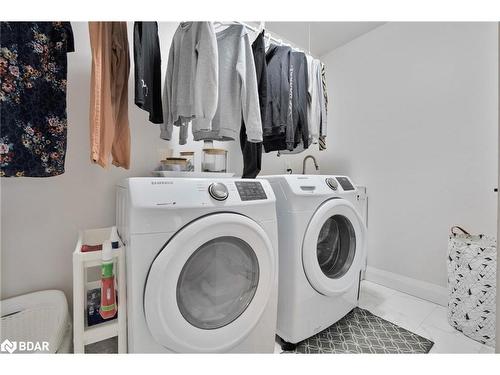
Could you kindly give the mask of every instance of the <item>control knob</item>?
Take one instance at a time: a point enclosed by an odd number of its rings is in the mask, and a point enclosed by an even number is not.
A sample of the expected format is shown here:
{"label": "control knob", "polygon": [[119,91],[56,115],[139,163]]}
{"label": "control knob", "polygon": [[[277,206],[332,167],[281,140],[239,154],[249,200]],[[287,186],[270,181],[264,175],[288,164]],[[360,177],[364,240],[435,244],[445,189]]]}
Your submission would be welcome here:
{"label": "control knob", "polygon": [[332,190],[337,190],[338,186],[338,184],[335,178],[331,177],[325,179],[326,183]]}
{"label": "control knob", "polygon": [[222,183],[213,183],[209,185],[208,191],[209,193],[212,198],[219,201],[223,201],[227,199],[229,194],[228,191],[227,187]]}

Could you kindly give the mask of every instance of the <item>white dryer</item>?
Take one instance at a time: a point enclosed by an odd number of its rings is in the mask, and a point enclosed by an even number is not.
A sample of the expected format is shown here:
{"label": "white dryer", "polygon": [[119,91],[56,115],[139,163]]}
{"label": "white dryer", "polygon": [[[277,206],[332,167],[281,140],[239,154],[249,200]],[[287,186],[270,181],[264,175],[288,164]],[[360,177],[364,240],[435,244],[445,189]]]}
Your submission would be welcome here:
{"label": "white dryer", "polygon": [[277,229],[274,193],[268,182],[263,180],[167,178],[130,178],[119,184],[117,196],[117,225],[120,236],[126,247],[127,280],[128,352],[274,352],[277,305]]}
{"label": "white dryer", "polygon": [[278,218],[279,248],[279,292],[277,333],[283,341],[283,349],[292,349],[295,344],[318,333],[338,321],[357,305],[361,271],[365,264],[366,227],[359,211],[361,194],[347,176],[297,175],[262,176],[269,181],[275,193]]}

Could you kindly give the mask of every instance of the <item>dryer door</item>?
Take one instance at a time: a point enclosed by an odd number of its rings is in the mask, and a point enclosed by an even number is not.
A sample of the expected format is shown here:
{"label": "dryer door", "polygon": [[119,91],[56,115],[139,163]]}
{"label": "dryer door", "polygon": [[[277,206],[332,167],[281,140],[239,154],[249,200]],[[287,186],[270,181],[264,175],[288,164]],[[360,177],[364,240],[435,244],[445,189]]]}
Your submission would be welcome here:
{"label": "dryer door", "polygon": [[227,213],[219,213],[200,218],[181,229],[164,247],[152,264],[145,287],[144,307],[147,324],[152,335],[158,343],[173,351],[180,352],[215,352],[226,351],[241,342],[255,326],[267,305],[276,275],[276,260],[272,243],[265,232],[256,222],[242,215]]}
{"label": "dryer door", "polygon": [[359,274],[364,257],[365,228],[361,218],[351,203],[344,199],[332,199],[323,203],[314,214],[309,223],[304,238],[302,253],[303,265],[307,277],[312,287],[322,294],[329,296],[339,294],[344,292],[359,280]]}

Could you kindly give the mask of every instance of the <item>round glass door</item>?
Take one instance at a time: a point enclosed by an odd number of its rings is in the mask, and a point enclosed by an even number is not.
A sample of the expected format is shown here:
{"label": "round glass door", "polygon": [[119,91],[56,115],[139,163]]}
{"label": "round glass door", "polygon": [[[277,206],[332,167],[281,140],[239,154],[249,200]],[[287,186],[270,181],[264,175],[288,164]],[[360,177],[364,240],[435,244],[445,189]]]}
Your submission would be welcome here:
{"label": "round glass door", "polygon": [[313,288],[321,294],[329,296],[337,295],[345,292],[359,281],[359,273],[363,265],[364,257],[365,228],[361,218],[351,203],[344,199],[334,198],[324,202],[313,214],[306,230],[303,241],[302,254],[303,267],[307,278]]}
{"label": "round glass door", "polygon": [[258,223],[243,215],[231,213],[215,213],[198,219],[185,226],[170,238],[154,259],[147,276],[144,292],[144,314],[149,331],[157,343],[173,352],[224,352],[236,346],[249,335],[266,310],[276,286],[277,268],[276,249],[265,231]]}
{"label": "round glass door", "polygon": [[257,258],[253,250],[247,243],[236,237],[225,236],[217,238],[207,242],[198,248],[188,259],[181,272],[177,285],[177,302],[181,313],[186,320],[194,326],[203,329],[217,329],[223,327],[237,319],[245,310],[252,300],[257,289],[259,278],[259,267]]}
{"label": "round glass door", "polygon": [[356,249],[356,237],[354,228],[349,219],[341,215],[333,215],[325,221],[319,233],[317,244],[317,258],[322,271],[329,279],[336,279],[345,275],[353,263]]}

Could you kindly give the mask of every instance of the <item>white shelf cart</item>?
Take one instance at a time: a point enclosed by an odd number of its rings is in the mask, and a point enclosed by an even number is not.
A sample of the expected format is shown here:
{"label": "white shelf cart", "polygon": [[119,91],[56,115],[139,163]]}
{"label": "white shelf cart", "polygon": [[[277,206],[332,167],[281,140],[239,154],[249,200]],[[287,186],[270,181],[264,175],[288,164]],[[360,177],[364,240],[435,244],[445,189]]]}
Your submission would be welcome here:
{"label": "white shelf cart", "polygon": [[118,336],[118,353],[127,353],[126,302],[125,261],[125,250],[121,241],[119,248],[113,249],[114,269],[118,300],[118,318],[91,326],[87,326],[87,291],[100,287],[100,281],[88,281],[88,268],[100,267],[102,260],[102,251],[81,252],[82,245],[98,245],[109,239],[114,228],[105,228],[80,231],[79,238],[73,256],[73,303],[74,353],[85,353],[85,346],[94,343]]}

